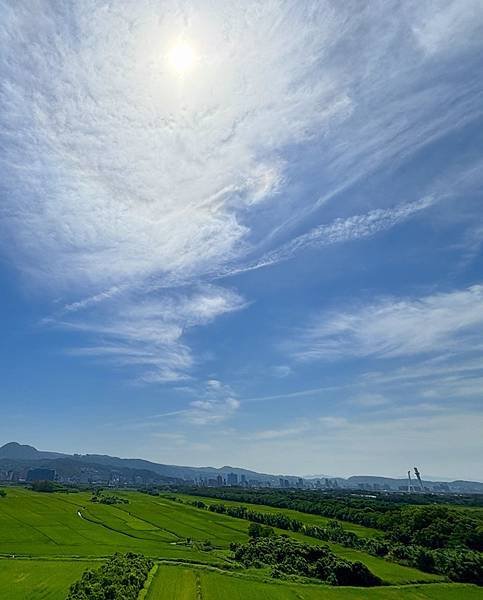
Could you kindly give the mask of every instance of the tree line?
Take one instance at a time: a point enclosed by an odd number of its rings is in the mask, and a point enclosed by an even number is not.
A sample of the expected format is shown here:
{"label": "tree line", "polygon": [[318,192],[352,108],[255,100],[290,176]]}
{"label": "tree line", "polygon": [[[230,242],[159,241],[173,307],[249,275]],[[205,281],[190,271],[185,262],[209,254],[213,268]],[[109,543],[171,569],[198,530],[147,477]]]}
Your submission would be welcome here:
{"label": "tree line", "polygon": [[[443,520],[441,514],[435,521],[432,507],[418,507],[428,512],[417,517],[412,516],[409,520],[398,524],[391,534],[380,538],[359,537],[354,533],[346,530],[335,519],[325,527],[308,525],[283,513],[273,512],[268,513],[255,511],[244,506],[228,506],[221,503],[215,503],[208,506],[198,500],[191,503],[198,508],[206,508],[210,511],[289,531],[298,532],[320,540],[338,543],[346,547],[364,551],[372,555],[380,557],[428,572],[444,575],[454,581],[476,583],[483,586],[483,554],[462,545],[451,547],[440,547],[432,548],[430,541],[425,545],[414,543],[415,539],[423,541],[424,537],[416,535],[411,527],[414,521],[434,523],[431,529],[438,526],[439,520]],[[447,527],[442,527],[443,538]]]}
{"label": "tree line", "polygon": [[[257,490],[249,491],[241,489],[200,489],[193,488],[189,494],[210,496],[216,498],[289,509],[348,522],[385,531],[390,539],[395,542],[419,545],[429,548],[459,548],[464,547],[478,551],[483,551],[483,528],[480,521],[462,512],[444,505],[428,504],[430,498],[423,496],[419,499],[399,495],[371,498],[348,494],[332,497],[321,497],[320,493],[307,491],[302,493],[295,491],[286,492],[279,490]],[[474,499],[473,504],[481,505],[481,500]],[[441,502],[441,497],[434,497],[435,502]],[[417,502],[423,502],[423,505],[412,505]]]}

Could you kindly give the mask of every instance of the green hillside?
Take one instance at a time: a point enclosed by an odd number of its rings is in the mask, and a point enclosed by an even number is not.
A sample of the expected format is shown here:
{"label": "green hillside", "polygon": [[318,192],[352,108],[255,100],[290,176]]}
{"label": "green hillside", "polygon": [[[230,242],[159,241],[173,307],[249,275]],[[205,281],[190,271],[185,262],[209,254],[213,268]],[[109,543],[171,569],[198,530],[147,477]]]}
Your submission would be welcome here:
{"label": "green hillside", "polygon": [[[232,561],[229,547],[232,542],[246,543],[248,521],[193,507],[187,502],[191,497],[177,499],[132,492],[115,492],[116,496],[126,499],[128,503],[109,505],[91,502],[91,493],[54,494],[34,492],[23,488],[10,488],[0,504],[0,597],[14,600],[22,598],[62,600],[70,583],[77,579],[86,567],[116,552],[139,552],[155,559],[161,564],[145,598],[196,599],[226,599],[291,598],[308,600],[321,598],[428,599],[476,598],[480,590],[471,586],[437,583],[444,581],[441,577],[396,564],[359,551],[332,544],[327,544],[341,558],[363,562],[372,572],[383,580],[387,587],[367,590],[330,587],[304,583],[286,583],[270,579],[268,571],[261,569],[243,570]],[[303,534],[289,533],[291,537],[310,544],[322,543]],[[322,520],[318,517],[287,511],[311,523]],[[274,510],[258,505],[257,509]],[[413,587],[418,582],[426,585]]]}

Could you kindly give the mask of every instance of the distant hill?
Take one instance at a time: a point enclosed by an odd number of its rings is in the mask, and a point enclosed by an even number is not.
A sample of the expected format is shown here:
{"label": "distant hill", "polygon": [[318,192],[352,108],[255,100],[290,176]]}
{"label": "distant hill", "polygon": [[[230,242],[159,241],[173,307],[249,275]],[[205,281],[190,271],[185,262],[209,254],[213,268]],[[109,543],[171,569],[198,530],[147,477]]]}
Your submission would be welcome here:
{"label": "distant hill", "polygon": [[[298,476],[268,474],[231,466],[224,466],[220,468],[182,466],[157,463],[142,459],[113,457],[108,455],[88,454],[83,455],[41,451],[30,445],[23,445],[16,442],[9,442],[0,448],[0,471],[6,472],[10,471],[25,472],[32,467],[43,467],[55,469],[60,476],[66,480],[70,478],[85,478],[90,474],[91,478],[109,481],[118,477],[120,481],[162,483],[181,483],[185,481],[198,481],[202,479],[215,479],[219,474],[224,478],[230,473],[236,473],[240,479],[243,474],[248,481],[269,483],[273,486],[278,486],[280,478],[287,479],[292,486],[297,480]],[[407,480],[369,475],[358,475],[347,478],[321,476],[307,476],[306,481],[322,480],[324,486],[327,478],[330,486],[344,489],[383,490],[399,491],[407,486]],[[424,482],[424,477],[423,482],[431,490],[465,493],[483,493],[483,483],[471,481]]]}
{"label": "distant hill", "polygon": [[37,460],[47,458],[54,459],[69,456],[65,454],[53,452],[46,452],[40,451],[29,445],[23,445],[16,442],[10,442],[1,447],[0,448],[0,458],[6,458],[22,460]]}
{"label": "distant hill", "polygon": [[151,479],[168,482],[187,480],[198,480],[202,478],[215,478],[219,475],[226,478],[229,473],[236,473],[239,477],[244,474],[246,479],[259,482],[263,481],[278,484],[280,476],[286,478],[291,482],[297,480],[295,476],[281,476],[261,473],[237,467],[225,466],[220,468],[208,467],[195,467],[161,464],[141,459],[112,457],[107,455],[88,454],[84,455],[78,454],[70,455],[63,453],[39,451],[32,446],[20,444],[16,442],[10,442],[0,448],[0,469],[14,469],[29,466],[54,468],[60,474],[65,477],[74,476],[88,469],[93,469],[103,476],[112,471],[118,472],[124,475],[128,474],[133,477],[137,474],[145,479]]}
{"label": "distant hill", "polygon": [[127,467],[133,469],[144,469],[158,474],[163,476],[182,479],[196,479],[200,477],[215,477],[220,474],[224,476],[231,472],[236,473],[238,476],[245,475],[247,479],[264,480],[278,480],[278,476],[260,473],[240,468],[227,466],[219,468],[209,467],[197,467],[170,465],[156,463],[142,459],[124,458],[113,457],[108,455],[102,455],[89,454],[85,455],[74,455],[74,459],[80,461],[88,460],[93,463],[106,465],[115,468]]}

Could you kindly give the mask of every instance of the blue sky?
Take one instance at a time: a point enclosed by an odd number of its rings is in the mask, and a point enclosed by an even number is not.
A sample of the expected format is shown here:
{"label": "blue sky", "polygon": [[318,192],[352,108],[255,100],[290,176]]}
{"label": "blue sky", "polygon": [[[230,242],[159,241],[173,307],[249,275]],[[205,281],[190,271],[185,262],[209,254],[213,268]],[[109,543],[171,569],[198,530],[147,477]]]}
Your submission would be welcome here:
{"label": "blue sky", "polygon": [[[0,272],[2,328],[0,440],[31,443],[43,449],[138,456],[168,463],[221,466],[228,464],[270,472],[402,475],[416,463],[424,474],[452,478],[482,477],[483,303],[483,154],[483,6],[479,0],[398,2],[98,2],[42,2],[0,1]],[[188,67],[172,62],[180,48],[189,53]]]}

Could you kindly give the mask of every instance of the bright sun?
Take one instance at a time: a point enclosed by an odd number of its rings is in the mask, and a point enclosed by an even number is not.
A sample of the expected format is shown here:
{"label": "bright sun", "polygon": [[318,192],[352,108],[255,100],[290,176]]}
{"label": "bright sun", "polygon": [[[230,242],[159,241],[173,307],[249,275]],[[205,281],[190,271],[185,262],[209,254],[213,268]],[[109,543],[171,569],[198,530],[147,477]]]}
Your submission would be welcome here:
{"label": "bright sun", "polygon": [[185,42],[181,42],[172,47],[168,54],[168,61],[171,68],[179,74],[183,74],[191,70],[195,63],[197,58],[194,50],[192,46]]}

